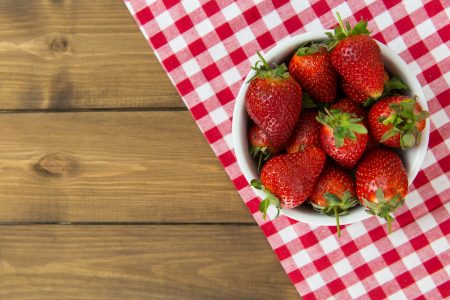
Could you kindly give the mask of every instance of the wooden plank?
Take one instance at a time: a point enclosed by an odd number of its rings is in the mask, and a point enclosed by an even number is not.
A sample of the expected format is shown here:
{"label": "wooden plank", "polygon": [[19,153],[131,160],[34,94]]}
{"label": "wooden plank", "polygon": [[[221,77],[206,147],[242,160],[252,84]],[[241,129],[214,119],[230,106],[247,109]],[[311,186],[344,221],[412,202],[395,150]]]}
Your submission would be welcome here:
{"label": "wooden plank", "polygon": [[0,226],[0,299],[49,299],[223,299],[296,299],[298,295],[257,226],[202,226],[196,225],[174,226]]}
{"label": "wooden plank", "polygon": [[0,110],[43,109],[65,109],[129,108],[184,107],[181,99],[167,77],[122,1],[110,0],[46,1],[13,0],[0,2]]}
{"label": "wooden plank", "polygon": [[166,112],[148,111],[144,112],[88,112],[66,113],[10,113],[0,115],[0,193],[1,197],[0,222],[235,222],[254,223],[252,218],[225,172],[196,126],[188,112]]}

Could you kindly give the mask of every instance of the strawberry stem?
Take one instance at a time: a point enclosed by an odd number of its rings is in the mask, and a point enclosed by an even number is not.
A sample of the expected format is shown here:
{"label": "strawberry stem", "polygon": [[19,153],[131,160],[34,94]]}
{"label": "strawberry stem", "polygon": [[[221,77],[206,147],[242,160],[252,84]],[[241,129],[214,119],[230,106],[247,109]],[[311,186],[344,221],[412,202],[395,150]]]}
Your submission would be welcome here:
{"label": "strawberry stem", "polygon": [[336,221],[337,230],[338,234],[338,237],[341,237],[340,225],[339,220],[338,206],[334,206],[333,209],[335,215]]}
{"label": "strawberry stem", "polygon": [[261,169],[262,157],[263,156],[262,153],[260,153],[258,163],[257,172],[259,173]]}
{"label": "strawberry stem", "polygon": [[339,12],[336,12],[337,17],[339,25],[345,35],[348,36],[348,32],[345,27],[342,20],[340,15]]}
{"label": "strawberry stem", "polygon": [[264,58],[258,51],[257,54],[259,58],[265,67],[270,68],[269,64],[268,63]]}

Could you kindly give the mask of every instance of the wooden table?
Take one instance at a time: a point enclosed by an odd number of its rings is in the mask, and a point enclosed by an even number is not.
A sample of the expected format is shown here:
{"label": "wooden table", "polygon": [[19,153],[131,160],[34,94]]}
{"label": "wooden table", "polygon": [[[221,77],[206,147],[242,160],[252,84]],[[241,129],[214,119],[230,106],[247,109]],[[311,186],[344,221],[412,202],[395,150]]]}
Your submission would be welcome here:
{"label": "wooden table", "polygon": [[255,223],[142,36],[122,1],[88,0],[5,0],[0,3],[0,299],[292,299],[298,296],[260,230]]}

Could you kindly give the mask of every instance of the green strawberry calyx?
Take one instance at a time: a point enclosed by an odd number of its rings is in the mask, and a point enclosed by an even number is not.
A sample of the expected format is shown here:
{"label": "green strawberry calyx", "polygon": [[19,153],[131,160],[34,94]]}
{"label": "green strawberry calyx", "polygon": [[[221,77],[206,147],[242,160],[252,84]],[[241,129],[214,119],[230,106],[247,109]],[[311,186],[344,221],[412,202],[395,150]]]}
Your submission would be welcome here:
{"label": "green strawberry calyx", "polygon": [[381,218],[384,218],[387,222],[388,228],[388,232],[391,233],[391,224],[394,219],[391,214],[396,211],[395,210],[403,205],[405,200],[404,197],[402,200],[400,194],[395,195],[394,197],[388,200],[385,199],[384,193],[382,189],[378,188],[376,191],[376,197],[379,202],[372,202],[364,198],[362,199],[363,203],[366,208],[366,212],[372,215],[375,215]]}
{"label": "green strawberry calyx", "polygon": [[429,117],[429,113],[426,111],[422,111],[418,113],[414,113],[414,109],[417,101],[417,97],[410,98],[406,98],[399,103],[392,103],[388,105],[392,112],[389,116],[383,116],[378,119],[380,123],[386,126],[391,126],[393,127],[382,136],[380,142],[383,142],[392,137],[400,133],[400,145],[402,149],[406,149],[414,147],[420,143],[421,133],[416,126],[416,123]]}
{"label": "green strawberry calyx", "polygon": [[271,203],[273,205],[277,208],[277,214],[275,218],[278,217],[281,209],[281,205],[280,201],[275,195],[265,188],[265,187],[261,182],[260,180],[254,179],[252,179],[250,185],[256,189],[264,191],[266,195],[266,199],[262,200],[259,206],[259,209],[263,214],[264,221],[266,219],[267,211]]}
{"label": "green strawberry calyx", "polygon": [[258,60],[252,68],[256,73],[248,82],[252,81],[256,78],[271,79],[275,78],[288,79],[290,75],[289,74],[288,69],[284,63],[280,65],[276,65],[272,68],[262,55],[258,52],[257,53],[257,54],[260,60]]}
{"label": "green strawberry calyx", "polygon": [[399,94],[394,91],[403,90],[409,90],[409,87],[399,78],[400,77],[394,76],[388,80],[384,85],[383,97],[391,96],[394,95]]}
{"label": "green strawberry calyx", "polygon": [[367,28],[367,20],[362,19],[352,28],[347,20],[344,24],[338,12],[336,14],[339,25],[334,28],[334,34],[330,32],[325,33],[329,37],[329,41],[327,41],[327,45],[329,50],[333,49],[340,41],[348,37],[356,35],[365,34],[367,35],[371,33]]}
{"label": "green strawberry calyx", "polygon": [[327,202],[326,206],[322,206],[315,203],[311,202],[312,207],[321,213],[329,216],[333,216],[336,218],[336,222],[338,237],[342,236],[341,235],[340,227],[339,216],[346,215],[349,213],[349,209],[353,207],[359,203],[356,197],[352,196],[351,192],[348,190],[343,193],[341,198],[334,194],[328,192],[323,195]]}
{"label": "green strawberry calyx", "polygon": [[307,42],[300,45],[295,54],[298,56],[305,56],[314,54],[318,52],[322,49],[323,49],[327,50],[327,46],[323,43]]}
{"label": "green strawberry calyx", "polygon": [[362,134],[367,134],[368,132],[366,127],[361,123],[364,118],[357,118],[355,114],[351,113],[343,112],[338,109],[333,109],[329,110],[325,107],[325,113],[319,111],[318,115],[316,118],[317,121],[329,127],[333,130],[333,133],[335,141],[335,146],[339,148],[343,146],[345,137],[356,142],[357,138],[355,133]]}
{"label": "green strawberry calyx", "polygon": [[263,146],[265,147],[251,145],[249,149],[249,154],[254,158],[258,160],[258,164],[257,169],[258,173],[259,173],[263,164],[271,158],[272,154],[269,150],[267,146]]}

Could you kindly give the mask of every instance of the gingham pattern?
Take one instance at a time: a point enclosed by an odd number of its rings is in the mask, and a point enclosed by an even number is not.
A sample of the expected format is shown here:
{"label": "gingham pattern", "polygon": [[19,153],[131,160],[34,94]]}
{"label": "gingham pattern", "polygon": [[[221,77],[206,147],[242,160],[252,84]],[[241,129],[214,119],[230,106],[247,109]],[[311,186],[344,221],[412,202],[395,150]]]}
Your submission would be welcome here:
{"label": "gingham pattern", "polygon": [[[306,1],[201,1],[197,0],[177,1],[125,0],[126,4],[208,141],[271,245],[292,282],[304,299],[349,298],[438,299],[449,297],[450,289],[449,277],[450,267],[449,233],[450,229],[449,149],[450,137],[449,112],[450,94],[448,86],[450,79],[449,37],[450,33],[449,17],[450,9],[448,1],[372,1],[321,1],[313,3]],[[236,162],[231,141],[231,119],[235,99],[245,76],[256,59],[256,51],[267,50],[281,39],[307,31],[334,27],[336,10],[346,19],[354,23],[362,17],[368,20],[374,38],[388,45],[406,61],[423,86],[431,116],[431,132],[429,148],[423,167],[410,189],[405,206],[396,213],[396,223],[391,234],[387,236],[384,222],[374,217],[359,223],[346,226],[340,239],[335,236],[335,227],[315,227],[283,217],[265,223],[258,211],[259,200],[248,185]]]}

